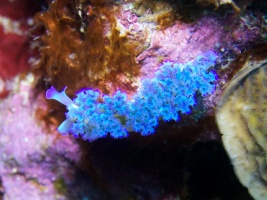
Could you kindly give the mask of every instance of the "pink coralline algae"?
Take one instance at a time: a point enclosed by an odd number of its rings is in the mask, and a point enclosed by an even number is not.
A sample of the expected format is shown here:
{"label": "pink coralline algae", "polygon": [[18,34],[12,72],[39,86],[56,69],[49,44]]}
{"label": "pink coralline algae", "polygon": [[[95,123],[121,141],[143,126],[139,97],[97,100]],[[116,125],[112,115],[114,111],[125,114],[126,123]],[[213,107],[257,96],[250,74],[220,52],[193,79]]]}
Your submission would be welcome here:
{"label": "pink coralline algae", "polygon": [[48,199],[66,199],[59,193],[54,186],[55,180],[62,179],[67,183],[71,183],[74,172],[71,163],[76,163],[79,159],[79,146],[71,138],[65,137],[59,137],[53,131],[49,134],[43,123],[36,118],[35,113],[37,109],[45,109],[45,103],[42,95],[35,98],[33,98],[32,86],[33,76],[29,74],[25,80],[16,79],[13,84],[14,89],[9,97],[0,102],[0,108],[1,112],[0,119],[0,175],[3,183],[3,187],[5,194],[3,199],[25,200]]}
{"label": "pink coralline algae", "polygon": [[[139,55],[136,60],[143,65],[141,69],[143,75],[147,77],[151,77],[158,68],[163,60],[169,60],[177,62],[185,63],[210,49],[222,50],[220,49],[235,50],[235,54],[239,54],[242,50],[242,45],[256,38],[260,38],[257,32],[246,27],[243,20],[237,19],[231,23],[225,19],[221,19],[217,17],[205,16],[195,23],[189,24],[177,21],[175,24],[163,30],[154,30],[151,34],[151,41],[148,48]],[[240,45],[235,45],[236,42]]]}

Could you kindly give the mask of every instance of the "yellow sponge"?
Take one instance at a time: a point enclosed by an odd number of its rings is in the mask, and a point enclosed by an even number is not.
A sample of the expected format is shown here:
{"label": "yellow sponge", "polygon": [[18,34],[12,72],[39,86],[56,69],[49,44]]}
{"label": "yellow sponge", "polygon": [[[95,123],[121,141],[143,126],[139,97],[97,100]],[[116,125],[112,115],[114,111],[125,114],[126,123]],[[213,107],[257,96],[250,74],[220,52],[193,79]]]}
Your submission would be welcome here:
{"label": "yellow sponge", "polygon": [[267,115],[267,60],[259,61],[252,61],[247,59],[242,69],[237,74],[226,88],[220,100],[217,110],[216,117],[217,123],[222,134],[223,143],[228,154],[231,159],[236,174],[243,185],[247,187],[251,195],[258,200],[267,200]]}

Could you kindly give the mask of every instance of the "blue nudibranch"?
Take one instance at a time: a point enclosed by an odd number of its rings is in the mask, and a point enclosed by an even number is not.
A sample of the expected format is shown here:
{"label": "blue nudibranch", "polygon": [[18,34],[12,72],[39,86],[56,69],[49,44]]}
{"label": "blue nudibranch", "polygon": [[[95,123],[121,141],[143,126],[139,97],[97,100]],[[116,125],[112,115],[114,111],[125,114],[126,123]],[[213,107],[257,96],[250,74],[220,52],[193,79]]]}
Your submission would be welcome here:
{"label": "blue nudibranch", "polygon": [[133,96],[131,100],[127,100],[125,93],[118,91],[112,96],[102,95],[103,102],[97,102],[100,96],[99,92],[92,89],[85,89],[77,93],[77,97],[72,100],[65,94],[66,88],[60,93],[53,87],[46,91],[46,99],[53,99],[58,101],[65,105],[68,110],[66,114],[66,120],[58,127],[58,131],[62,134],[72,133],[76,138],[80,135],[83,139],[91,141],[105,136],[109,133],[112,137],[116,138],[127,137],[128,131],[133,131],[140,132],[143,136],[154,133],[159,120],[168,121],[173,120],[178,121],[180,113],[187,114],[191,112],[191,107],[196,104],[195,97],[197,91],[203,96],[210,94],[215,90],[216,73],[207,69],[214,66],[217,56],[214,52],[209,51],[204,54],[199,56],[194,60],[184,64],[180,64],[173,62],[165,62],[156,73],[154,78],[150,79],[142,79],[140,88],[137,93]]}

